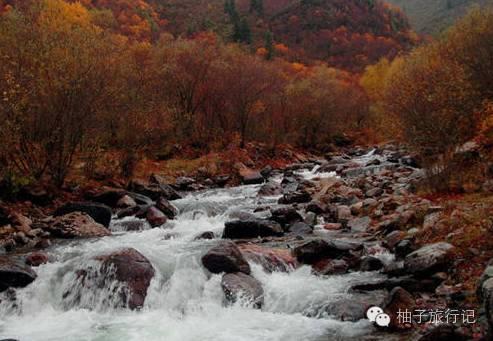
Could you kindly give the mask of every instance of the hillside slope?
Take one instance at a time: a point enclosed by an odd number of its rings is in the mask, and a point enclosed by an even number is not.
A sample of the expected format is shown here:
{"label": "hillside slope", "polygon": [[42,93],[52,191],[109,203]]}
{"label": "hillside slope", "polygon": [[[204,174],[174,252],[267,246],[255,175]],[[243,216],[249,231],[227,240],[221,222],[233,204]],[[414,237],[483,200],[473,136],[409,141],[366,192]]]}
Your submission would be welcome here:
{"label": "hillside slope", "polygon": [[386,0],[390,3],[399,6],[407,15],[414,29],[419,33],[436,34],[442,31],[454,23],[456,19],[466,14],[470,7],[476,5],[482,6],[487,5],[493,5],[493,0]]}

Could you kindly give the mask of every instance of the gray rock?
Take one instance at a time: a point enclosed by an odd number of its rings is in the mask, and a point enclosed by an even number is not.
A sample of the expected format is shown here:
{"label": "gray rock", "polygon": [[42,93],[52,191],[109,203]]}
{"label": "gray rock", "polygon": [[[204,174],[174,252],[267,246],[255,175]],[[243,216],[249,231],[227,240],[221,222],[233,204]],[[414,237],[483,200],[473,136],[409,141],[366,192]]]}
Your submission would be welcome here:
{"label": "gray rock", "polygon": [[230,241],[223,241],[223,242],[209,250],[202,258],[202,263],[206,269],[213,273],[231,273],[242,272],[249,275],[251,271],[249,265],[236,245],[236,244]]}
{"label": "gray rock", "polygon": [[256,308],[260,309],[262,307],[264,300],[264,292],[261,283],[253,277],[244,273],[239,272],[237,273],[228,273],[223,276],[221,283],[222,288],[228,301],[234,303],[239,300],[252,305]]}
{"label": "gray rock", "polygon": [[290,233],[301,235],[309,234],[313,233],[313,227],[303,222],[297,222],[289,226],[288,231]]}
{"label": "gray rock", "polygon": [[222,238],[237,239],[244,239],[261,237],[276,236],[281,236],[284,232],[280,224],[274,221],[261,219],[251,219],[247,220],[238,220],[234,221],[226,222]]}
{"label": "gray rock", "polygon": [[370,217],[366,216],[366,217],[357,218],[350,220],[347,224],[347,225],[352,231],[357,232],[366,232],[367,230],[370,226],[371,221]]}
{"label": "gray rock", "polygon": [[30,266],[21,263],[4,256],[0,257],[0,293],[10,288],[20,288],[25,287],[35,280],[37,276]]}
{"label": "gray rock", "polygon": [[443,269],[451,260],[453,249],[454,251],[454,246],[445,242],[440,242],[438,243],[426,245],[415,251],[407,255],[404,261],[404,266],[407,272],[417,274],[429,274]]}
{"label": "gray rock", "polygon": [[295,222],[299,222],[303,220],[302,216],[299,214],[295,208],[289,206],[285,207],[282,207],[270,210],[272,215],[271,220],[275,221],[284,226],[295,223]]}
{"label": "gray rock", "polygon": [[384,266],[384,265],[381,260],[375,257],[369,256],[367,256],[361,260],[360,269],[360,271],[376,271],[381,270]]}

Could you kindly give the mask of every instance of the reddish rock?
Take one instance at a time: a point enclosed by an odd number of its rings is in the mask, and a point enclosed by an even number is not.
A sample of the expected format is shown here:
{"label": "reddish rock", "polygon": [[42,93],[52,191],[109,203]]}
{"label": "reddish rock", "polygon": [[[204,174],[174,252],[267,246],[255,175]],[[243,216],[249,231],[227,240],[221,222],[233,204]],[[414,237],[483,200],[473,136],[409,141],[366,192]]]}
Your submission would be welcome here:
{"label": "reddish rock", "polygon": [[102,225],[97,223],[89,216],[80,212],[74,212],[66,215],[54,218],[47,222],[47,230],[53,235],[57,237],[64,238],[87,237],[101,237],[110,235],[111,233],[107,228]]}
{"label": "reddish rock", "polygon": [[146,214],[146,218],[149,223],[152,227],[156,227],[164,225],[167,221],[167,218],[165,214],[155,207],[151,207],[147,210]]}
{"label": "reddish rock", "polygon": [[33,252],[29,254],[26,258],[26,264],[34,267],[38,266],[42,264],[48,263],[49,259],[49,257],[46,253],[41,251],[36,251],[38,252]]}
{"label": "reddish rock", "polygon": [[288,271],[293,268],[297,268],[298,264],[296,260],[288,249],[270,248],[254,244],[240,244],[239,248],[246,259],[261,264],[264,269],[269,272],[276,271]]}
{"label": "reddish rock", "polygon": [[248,274],[250,274],[251,269],[248,263],[243,256],[241,252],[234,242],[228,241],[223,241],[223,242],[209,250],[202,258],[202,263],[206,269],[213,273],[223,273],[221,272],[229,273],[242,272]]}
{"label": "reddish rock", "polygon": [[329,223],[324,225],[324,229],[329,230],[338,230],[342,229],[342,224],[338,223]]}
{"label": "reddish rock", "polygon": [[155,270],[149,260],[136,250],[131,248],[128,248],[95,258],[102,262],[100,273],[100,279],[104,281],[110,279],[114,279],[124,284],[127,290],[121,293],[121,302],[128,305],[129,309],[137,309],[142,307],[144,303],[150,283],[155,274]]}
{"label": "reddish rock", "polygon": [[404,289],[400,287],[395,287],[390,293],[389,298],[383,310],[389,315],[391,319],[390,328],[397,330],[404,330],[412,328],[412,323],[399,323],[398,314],[399,310],[402,311],[414,311],[416,304],[414,297],[408,292]]}

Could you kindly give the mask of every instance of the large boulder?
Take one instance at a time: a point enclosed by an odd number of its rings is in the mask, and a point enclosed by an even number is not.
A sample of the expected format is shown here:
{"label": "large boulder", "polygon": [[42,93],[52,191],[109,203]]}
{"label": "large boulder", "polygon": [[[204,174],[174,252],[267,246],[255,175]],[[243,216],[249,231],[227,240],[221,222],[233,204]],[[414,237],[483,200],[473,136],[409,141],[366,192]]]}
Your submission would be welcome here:
{"label": "large boulder", "polygon": [[101,266],[97,280],[107,282],[114,279],[124,285],[125,290],[119,291],[121,303],[131,309],[137,309],[143,307],[149,285],[155,274],[155,270],[149,260],[139,252],[132,248],[127,248],[104,255],[99,256],[95,258],[101,262]]}
{"label": "large boulder", "polygon": [[329,258],[340,258],[340,257],[348,254],[349,250],[345,245],[338,245],[332,242],[329,242],[322,239],[314,239],[297,247],[293,250],[293,254],[297,259],[301,263],[309,264],[313,264],[322,259]]}
{"label": "large boulder", "polygon": [[289,249],[279,248],[273,248],[252,243],[245,243],[238,246],[245,259],[261,265],[265,271],[270,272],[278,271],[287,272],[299,265],[291,253]]}
{"label": "large boulder", "polygon": [[167,218],[166,215],[157,208],[153,206],[151,208],[150,206],[146,213],[146,218],[149,223],[152,227],[158,227],[163,225],[167,222]]}
{"label": "large boulder", "polygon": [[111,221],[112,213],[111,208],[105,205],[100,203],[86,202],[71,202],[73,203],[68,203],[58,208],[54,213],[54,217],[62,216],[74,212],[81,212],[86,214],[93,218],[97,223],[101,224],[106,227],[109,227]]}
{"label": "large boulder", "polygon": [[111,233],[107,228],[97,222],[87,214],[79,212],[73,212],[68,214],[50,219],[47,223],[46,230],[56,237],[63,238],[90,237],[101,237],[110,235]]}
{"label": "large boulder", "polygon": [[391,290],[388,299],[384,308],[384,311],[390,316],[391,320],[390,327],[396,330],[403,330],[411,328],[412,324],[399,323],[399,311],[414,311],[416,306],[416,302],[413,296],[409,292],[404,289],[400,287],[396,287]]}
{"label": "large boulder", "polygon": [[227,300],[232,303],[240,301],[259,309],[262,307],[264,299],[263,295],[264,295],[263,289],[261,283],[253,277],[244,273],[239,272],[237,273],[228,273],[223,276],[221,285]]}
{"label": "large boulder", "polygon": [[178,214],[179,213],[177,208],[173,205],[166,199],[162,197],[158,199],[156,203],[156,207],[162,212],[170,219],[174,219]]}
{"label": "large boulder", "polygon": [[297,222],[299,222],[303,220],[302,216],[297,212],[295,208],[288,206],[284,207],[281,207],[274,209],[271,210],[271,214],[272,216],[270,219],[275,221],[284,226]]}
{"label": "large boulder", "polygon": [[405,257],[404,264],[405,270],[410,273],[421,275],[424,275],[443,270],[452,259],[452,255],[454,250],[454,246],[445,242],[440,242],[438,243],[425,245],[419,249],[409,254]]}
{"label": "large boulder", "polygon": [[280,224],[274,221],[261,219],[252,218],[247,220],[238,220],[234,221],[226,222],[222,237],[232,239],[244,239],[261,237],[276,236],[280,236],[283,234],[283,230]]}
{"label": "large boulder", "polygon": [[228,241],[223,241],[223,242],[209,250],[202,258],[202,263],[206,269],[213,273],[231,273],[242,272],[246,274],[250,274],[251,270],[248,263],[243,256],[241,252],[234,242]]}
{"label": "large boulder", "polygon": [[30,266],[20,263],[11,259],[7,257],[0,257],[0,293],[10,288],[20,288],[24,287],[28,285],[35,280],[37,276]]}

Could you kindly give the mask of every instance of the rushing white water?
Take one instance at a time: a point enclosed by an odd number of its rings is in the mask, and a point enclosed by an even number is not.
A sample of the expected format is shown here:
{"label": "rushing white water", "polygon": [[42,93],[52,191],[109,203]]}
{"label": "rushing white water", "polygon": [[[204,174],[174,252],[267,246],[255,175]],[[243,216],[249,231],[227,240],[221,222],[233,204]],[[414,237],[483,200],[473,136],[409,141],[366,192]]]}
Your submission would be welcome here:
{"label": "rushing white water", "polygon": [[[318,340],[356,338],[373,330],[368,321],[342,322],[330,317],[321,307],[332,301],[348,297],[347,291],[350,285],[368,279],[369,274],[358,273],[329,277],[314,276],[309,267],[302,267],[289,273],[276,272],[266,273],[259,265],[251,263],[253,274],[262,284],[265,292],[265,305],[260,311],[239,303],[232,306],[226,306],[220,284],[221,276],[208,274],[201,265],[200,257],[219,240],[194,240],[195,236],[206,231],[213,231],[219,239],[226,220],[240,212],[252,212],[257,205],[273,203],[277,198],[257,198],[258,186],[243,186],[238,188],[206,191],[174,202],[181,212],[177,219],[158,229],[151,229],[144,222],[142,231],[125,232],[118,220],[112,223],[113,235],[99,239],[73,241],[56,245],[47,251],[54,260],[35,269],[39,277],[28,287],[17,290],[15,307],[5,299],[0,305],[0,337],[34,341],[39,340],[164,340],[168,341],[209,340],[266,340]],[[83,287],[76,287],[81,298],[79,302],[72,301],[69,296],[64,298],[64,293],[74,289],[75,278],[74,271],[90,264],[95,256],[117,250],[126,247],[135,248],[150,260],[156,272],[149,288],[144,308],[139,311],[111,308],[111,283],[105,291],[94,293]]]}

